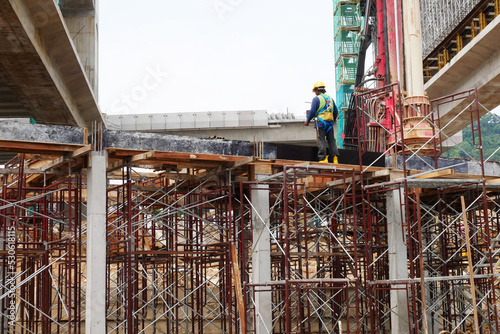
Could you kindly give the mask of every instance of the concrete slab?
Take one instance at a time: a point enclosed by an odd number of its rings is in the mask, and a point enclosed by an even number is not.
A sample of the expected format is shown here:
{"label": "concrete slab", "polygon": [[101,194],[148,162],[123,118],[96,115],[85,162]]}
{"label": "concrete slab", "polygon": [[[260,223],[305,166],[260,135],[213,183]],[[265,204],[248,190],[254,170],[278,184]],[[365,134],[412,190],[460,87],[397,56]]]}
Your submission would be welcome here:
{"label": "concrete slab", "polygon": [[12,91],[29,115],[39,123],[62,125],[88,126],[94,121],[104,121],[98,108],[97,103],[64,23],[63,18],[56,2],[52,0],[42,0],[8,1],[0,1],[0,74],[8,87]]}

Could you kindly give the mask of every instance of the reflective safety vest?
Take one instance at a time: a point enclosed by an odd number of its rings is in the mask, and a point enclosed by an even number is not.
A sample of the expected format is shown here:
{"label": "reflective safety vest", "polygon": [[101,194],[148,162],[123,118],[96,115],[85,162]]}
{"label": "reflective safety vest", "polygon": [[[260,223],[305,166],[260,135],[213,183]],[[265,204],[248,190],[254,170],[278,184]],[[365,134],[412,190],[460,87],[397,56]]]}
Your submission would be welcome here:
{"label": "reflective safety vest", "polygon": [[334,119],[334,103],[332,98],[326,94],[321,94],[318,96],[320,104],[317,111],[316,112],[316,117],[324,121],[333,121]]}

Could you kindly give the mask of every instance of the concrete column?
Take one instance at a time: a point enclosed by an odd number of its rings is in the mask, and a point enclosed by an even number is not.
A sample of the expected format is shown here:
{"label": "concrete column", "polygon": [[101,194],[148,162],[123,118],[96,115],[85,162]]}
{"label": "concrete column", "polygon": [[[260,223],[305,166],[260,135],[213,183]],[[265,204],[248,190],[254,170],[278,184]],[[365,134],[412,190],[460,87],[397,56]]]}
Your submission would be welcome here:
{"label": "concrete column", "polygon": [[403,14],[405,50],[404,54],[405,58],[406,88],[409,96],[424,96],[424,83],[423,70],[422,47],[421,25],[420,4],[420,0],[403,0]]}
{"label": "concrete column", "polygon": [[[401,212],[404,218],[404,207],[402,207],[403,197],[398,188],[387,193],[386,201],[387,209],[388,240],[389,254],[389,280],[400,279],[408,279],[407,256],[407,248],[404,242],[402,226],[403,222]],[[408,302],[405,290],[390,290],[391,321],[391,333],[395,334],[408,333],[409,331],[408,306]],[[392,288],[404,288],[406,285],[393,285]]]}
{"label": "concrete column", "polygon": [[106,224],[106,188],[107,182],[106,178],[107,158],[107,152],[92,152],[91,161],[91,166],[88,170],[87,181],[87,252],[86,256],[87,270],[86,307],[86,319],[85,334],[102,334],[106,333]]}
{"label": "concrete column", "polygon": [[[269,185],[255,185],[251,192],[251,196],[252,204],[254,209],[252,213],[253,234],[252,261],[252,279],[253,283],[265,283],[271,281],[271,253],[269,223],[270,210],[269,203]],[[262,334],[271,332],[272,324],[272,299],[271,292],[256,292],[255,297],[256,325],[256,334]],[[256,287],[256,291],[267,288],[262,288]]]}

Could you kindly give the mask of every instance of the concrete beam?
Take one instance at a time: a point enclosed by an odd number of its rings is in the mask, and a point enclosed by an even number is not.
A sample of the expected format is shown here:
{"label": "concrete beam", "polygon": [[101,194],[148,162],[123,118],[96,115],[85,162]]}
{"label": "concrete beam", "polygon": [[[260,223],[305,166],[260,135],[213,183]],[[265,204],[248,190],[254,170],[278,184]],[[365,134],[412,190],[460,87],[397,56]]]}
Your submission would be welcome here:
{"label": "concrete beam", "polygon": [[77,55],[56,2],[52,0],[0,0],[0,74],[8,86],[32,117],[39,123],[63,125],[89,126],[93,121],[104,121],[98,108],[96,100]]}
{"label": "concrete beam", "polygon": [[[241,140],[253,142],[265,142],[282,143],[312,146],[316,146],[316,132],[313,126],[306,127],[302,122],[297,122],[293,123],[285,123],[273,125],[272,127],[262,128],[232,129],[210,129],[188,130],[183,130],[182,135],[207,138],[211,136],[216,136],[234,140]],[[178,131],[168,131],[164,133],[173,134],[180,133]]]}
{"label": "concrete beam", "polygon": [[[425,88],[430,98],[433,99],[476,88],[477,87],[479,95],[479,101],[487,108],[491,110],[500,105],[500,50],[498,42],[500,34],[500,15],[491,22],[446,65],[425,84]],[[446,124],[468,105],[469,101],[458,104],[457,103],[446,106],[440,111],[441,121],[441,125]],[[470,114],[465,112],[443,131],[449,136],[451,136],[470,124]],[[487,112],[484,109],[480,108],[481,116]]]}
{"label": "concrete beam", "polygon": [[98,13],[96,0],[80,0],[64,1],[60,1],[61,9],[65,19],[66,27],[73,43],[76,48],[81,63],[83,67],[88,80],[96,97],[98,96]]}
{"label": "concrete beam", "polygon": [[134,150],[154,151],[175,152],[195,153],[204,154],[216,154],[240,156],[252,156],[254,153],[252,143],[245,141],[235,141],[216,139],[203,139],[191,137],[148,133],[137,133],[122,131],[103,130],[103,148],[120,148]]}
{"label": "concrete beam", "polygon": [[284,143],[302,145],[316,146],[316,132],[313,126],[304,127],[304,119],[297,118],[293,115],[282,115],[270,114],[264,110],[249,110],[245,111],[204,112],[188,113],[151,114],[121,115],[107,115],[108,129],[139,132],[160,133],[175,135],[180,134],[193,137],[206,138],[214,136],[232,140],[241,140],[253,142],[262,142]]}

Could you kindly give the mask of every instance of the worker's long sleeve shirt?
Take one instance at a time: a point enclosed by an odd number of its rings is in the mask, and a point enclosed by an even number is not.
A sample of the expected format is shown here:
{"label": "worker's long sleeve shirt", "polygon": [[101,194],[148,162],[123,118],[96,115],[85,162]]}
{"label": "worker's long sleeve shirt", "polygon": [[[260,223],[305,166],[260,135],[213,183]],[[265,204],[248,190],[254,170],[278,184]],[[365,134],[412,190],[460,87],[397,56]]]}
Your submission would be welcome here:
{"label": "worker's long sleeve shirt", "polygon": [[320,103],[318,96],[317,96],[313,98],[310,109],[307,116],[306,122],[310,123],[310,122],[316,115],[316,111],[318,110]]}

